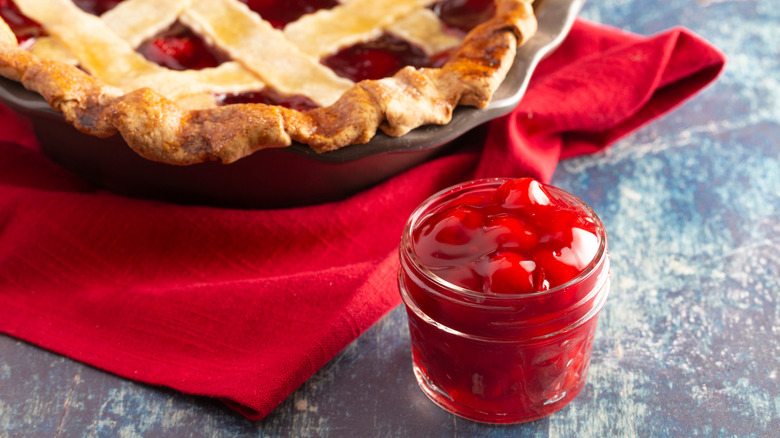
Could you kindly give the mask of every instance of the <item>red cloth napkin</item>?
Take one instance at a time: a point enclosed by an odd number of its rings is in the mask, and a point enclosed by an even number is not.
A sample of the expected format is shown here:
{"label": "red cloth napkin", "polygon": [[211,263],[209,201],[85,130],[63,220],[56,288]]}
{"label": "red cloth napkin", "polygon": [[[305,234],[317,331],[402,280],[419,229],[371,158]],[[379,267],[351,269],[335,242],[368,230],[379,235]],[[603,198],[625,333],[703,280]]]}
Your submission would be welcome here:
{"label": "red cloth napkin", "polygon": [[397,245],[404,222],[415,206],[440,188],[475,177],[531,175],[548,182],[559,159],[597,151],[684,101],[718,76],[725,62],[719,51],[684,29],[674,29],[648,39],[583,21],[578,21],[563,45],[540,65],[521,104],[514,112],[461,139],[469,145],[452,154],[424,164],[342,202],[277,211],[250,211],[184,206],[121,197],[95,187],[48,161],[39,151],[25,122],[0,105],[0,328],[2,332],[132,380],[174,388],[187,393],[219,398],[251,419],[263,418],[328,360],[401,301],[396,287]]}

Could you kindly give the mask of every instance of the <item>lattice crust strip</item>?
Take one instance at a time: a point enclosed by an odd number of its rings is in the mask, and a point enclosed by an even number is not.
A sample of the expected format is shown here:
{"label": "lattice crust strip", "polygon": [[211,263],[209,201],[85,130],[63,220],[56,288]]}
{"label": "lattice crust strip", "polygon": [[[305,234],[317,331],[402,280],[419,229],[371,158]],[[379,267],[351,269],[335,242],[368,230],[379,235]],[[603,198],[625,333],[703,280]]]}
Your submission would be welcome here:
{"label": "lattice crust strip", "polygon": [[387,28],[387,31],[403,39],[412,43],[421,48],[429,55],[431,55],[453,49],[461,44],[463,39],[445,31],[441,21],[435,13],[429,9],[423,8],[402,17]]}
{"label": "lattice crust strip", "polygon": [[233,58],[274,88],[284,93],[305,95],[324,107],[331,104],[353,85],[352,81],[338,76],[331,70],[320,63],[318,58],[306,55],[295,45],[285,38],[284,34],[259,17],[244,4],[236,0],[193,0],[191,8],[180,17],[182,21],[207,40],[226,52]]}
{"label": "lattice crust strip", "polygon": [[351,0],[331,9],[324,9],[302,17],[298,21],[288,24],[284,30],[286,37],[309,55],[319,58],[336,52],[339,48],[370,40],[379,36],[384,29],[403,17],[431,4],[433,0],[396,0],[388,1],[366,0]]}

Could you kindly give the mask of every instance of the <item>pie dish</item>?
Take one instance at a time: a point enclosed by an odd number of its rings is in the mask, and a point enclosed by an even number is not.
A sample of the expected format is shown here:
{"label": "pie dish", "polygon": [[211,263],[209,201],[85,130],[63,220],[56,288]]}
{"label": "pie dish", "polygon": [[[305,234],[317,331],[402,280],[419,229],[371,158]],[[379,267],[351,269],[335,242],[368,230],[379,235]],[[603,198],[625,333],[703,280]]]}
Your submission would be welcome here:
{"label": "pie dish", "polygon": [[307,205],[338,200],[354,194],[424,161],[453,149],[469,139],[461,137],[473,128],[510,111],[520,102],[533,72],[540,61],[564,40],[585,0],[537,0],[534,5],[538,26],[537,32],[518,50],[512,66],[486,108],[459,106],[454,109],[451,122],[445,125],[427,125],[419,127],[400,137],[392,137],[380,131],[368,143],[348,146],[324,153],[315,152],[310,146],[294,141],[289,147],[258,150],[249,156],[228,165],[215,161],[179,166],[148,160],[135,153],[120,135],[102,138],[77,131],[37,93],[26,89],[18,82],[0,77],[0,101],[31,121],[43,152],[55,162],[102,187],[127,196],[157,199],[178,203],[246,208],[271,208]]}
{"label": "pie dish", "polygon": [[[312,12],[278,23],[265,19],[264,2],[229,0],[132,0],[104,2],[74,2],[70,0],[14,0],[21,16],[43,26],[38,36],[15,35],[5,23],[0,24],[0,74],[38,92],[78,130],[104,139],[119,132],[129,146],[145,159],[179,165],[213,161],[231,163],[264,148],[286,147],[297,141],[320,153],[370,141],[379,129],[389,136],[401,136],[422,125],[449,123],[456,105],[485,107],[511,66],[517,50],[535,33],[537,24],[531,0],[470,1],[482,7],[475,12],[455,14],[455,21],[489,17],[462,36],[453,31],[457,25],[443,21],[443,12],[459,8],[453,0],[384,0],[302,1]],[[410,52],[419,52],[421,67],[407,66],[387,77],[360,69],[352,75],[332,66],[350,64],[349,50],[383,39],[391,39],[385,46],[411,44]],[[173,65],[189,50],[199,54],[211,51],[210,59]],[[236,103],[253,93],[271,96],[272,103]],[[182,32],[198,36],[194,49],[182,48]],[[379,56],[366,62],[370,66],[397,61]],[[151,52],[166,55],[163,64]],[[77,3],[94,5],[86,12]],[[287,3],[276,10],[295,9]]]}

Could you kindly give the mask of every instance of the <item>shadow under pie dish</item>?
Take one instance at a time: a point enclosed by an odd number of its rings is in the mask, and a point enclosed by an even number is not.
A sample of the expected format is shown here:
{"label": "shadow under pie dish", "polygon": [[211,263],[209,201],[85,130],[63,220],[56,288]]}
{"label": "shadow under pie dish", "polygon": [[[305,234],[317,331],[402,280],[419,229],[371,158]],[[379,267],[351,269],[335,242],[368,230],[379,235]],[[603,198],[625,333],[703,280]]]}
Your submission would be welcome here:
{"label": "shadow under pie dish", "polygon": [[[2,15],[16,35],[3,26],[0,39],[0,74],[12,80],[0,82],[0,99],[31,119],[44,151],[59,163],[117,192],[185,202],[250,207],[271,207],[308,204],[339,199],[427,159],[469,129],[511,110],[519,102],[534,66],[563,39],[582,3],[578,1],[550,0],[542,5],[524,1],[469,2],[387,1],[298,2],[309,8],[289,23],[258,6],[233,0],[157,2],[142,0],[124,0],[98,17],[68,0],[16,0]],[[294,59],[281,67],[277,58]],[[270,65],[270,73],[259,72]]]}

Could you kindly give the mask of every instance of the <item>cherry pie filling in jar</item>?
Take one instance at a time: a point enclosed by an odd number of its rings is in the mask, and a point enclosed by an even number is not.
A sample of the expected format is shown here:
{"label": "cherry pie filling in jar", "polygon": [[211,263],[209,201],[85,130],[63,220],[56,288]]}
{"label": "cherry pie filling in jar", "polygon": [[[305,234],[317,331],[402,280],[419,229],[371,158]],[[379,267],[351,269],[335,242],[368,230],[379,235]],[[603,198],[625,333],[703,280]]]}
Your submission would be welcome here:
{"label": "cherry pie filling in jar", "polygon": [[407,310],[415,375],[423,392],[439,406],[462,417],[489,423],[514,423],[535,420],[563,408],[580,392],[586,380],[598,315],[607,298],[610,283],[607,238],[603,224],[593,210],[576,197],[560,189],[526,178],[514,179],[488,179],[469,182],[441,191],[420,205],[411,216],[403,232],[400,249],[399,289]]}
{"label": "cherry pie filling in jar", "polygon": [[[370,41],[354,44],[322,58],[320,62],[341,77],[356,82],[366,79],[378,79],[391,76],[405,66],[422,67],[439,67],[445,63],[457,43],[470,29],[491,17],[495,11],[493,0],[441,0],[431,4],[427,9],[437,16],[442,28],[444,41],[433,49],[420,47],[397,35],[390,29]],[[212,45],[184,24],[176,22],[169,28],[142,42],[136,50],[148,60],[171,70],[198,70],[216,67],[231,59],[228,55]],[[347,0],[240,0],[275,28],[281,30],[305,15],[337,6]],[[220,105],[239,103],[261,103],[279,105],[303,111],[318,107],[317,103],[305,96],[280,92],[270,87],[234,93],[215,93],[216,102]],[[23,14],[13,0],[0,0],[0,15],[12,29],[22,47],[31,47],[39,38],[47,36],[46,31],[37,23]],[[83,11],[99,16],[119,5],[123,0],[72,0]]]}

